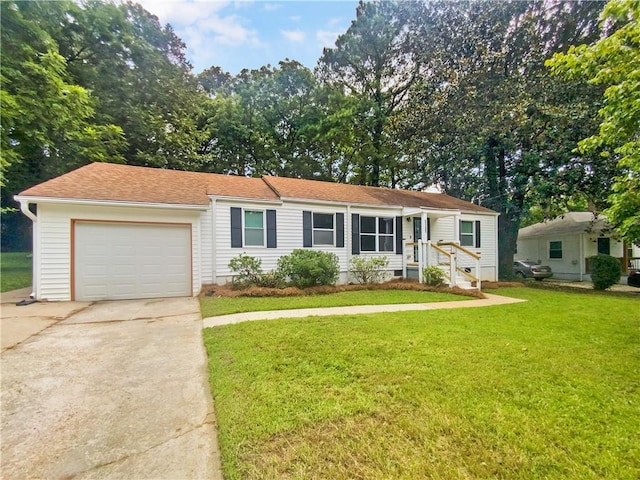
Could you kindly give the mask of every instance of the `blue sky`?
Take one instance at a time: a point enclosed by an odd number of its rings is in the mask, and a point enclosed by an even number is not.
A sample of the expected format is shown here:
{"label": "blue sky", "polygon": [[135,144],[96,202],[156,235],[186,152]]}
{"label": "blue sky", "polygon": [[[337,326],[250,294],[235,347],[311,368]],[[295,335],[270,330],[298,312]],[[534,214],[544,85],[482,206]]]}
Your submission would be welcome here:
{"label": "blue sky", "polygon": [[287,58],[298,61],[310,68],[314,68],[324,48],[332,46],[339,35],[345,32],[355,17],[357,1],[346,0],[288,1],[245,0],[235,1],[213,0],[138,0],[147,10],[157,16],[162,24],[170,23],[176,33],[187,45],[187,56],[197,73],[211,66],[218,66],[235,75],[243,68],[253,69],[269,64],[275,66],[281,60]]}

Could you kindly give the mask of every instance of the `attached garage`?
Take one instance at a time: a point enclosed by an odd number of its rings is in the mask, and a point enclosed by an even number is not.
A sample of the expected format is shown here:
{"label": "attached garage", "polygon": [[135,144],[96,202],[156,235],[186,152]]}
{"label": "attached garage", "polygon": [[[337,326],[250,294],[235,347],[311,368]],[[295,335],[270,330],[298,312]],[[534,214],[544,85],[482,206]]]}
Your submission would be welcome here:
{"label": "attached garage", "polygon": [[73,221],[72,280],[73,299],[80,301],[113,300],[185,296],[192,295],[192,283],[191,224],[134,223],[121,222]]}

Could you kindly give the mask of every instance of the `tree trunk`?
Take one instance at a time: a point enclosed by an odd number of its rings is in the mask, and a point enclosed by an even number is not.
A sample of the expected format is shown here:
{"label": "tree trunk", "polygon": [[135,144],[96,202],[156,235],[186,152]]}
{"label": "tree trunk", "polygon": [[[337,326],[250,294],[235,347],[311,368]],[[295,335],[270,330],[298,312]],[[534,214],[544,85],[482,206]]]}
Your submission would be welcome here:
{"label": "tree trunk", "polygon": [[511,280],[514,278],[513,273],[513,262],[515,251],[520,221],[520,215],[515,218],[507,212],[502,212],[498,220],[498,276],[500,280]]}

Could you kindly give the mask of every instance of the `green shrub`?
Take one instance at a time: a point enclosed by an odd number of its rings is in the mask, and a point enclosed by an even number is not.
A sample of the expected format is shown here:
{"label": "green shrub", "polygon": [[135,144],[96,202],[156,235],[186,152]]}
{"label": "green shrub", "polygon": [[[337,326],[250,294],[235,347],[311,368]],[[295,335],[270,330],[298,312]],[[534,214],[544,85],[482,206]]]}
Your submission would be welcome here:
{"label": "green shrub", "polygon": [[261,259],[249,256],[243,253],[229,261],[228,267],[236,274],[233,278],[233,285],[240,288],[253,286],[275,288],[280,288],[284,286],[284,277],[279,271],[275,271],[264,273],[261,266]]}
{"label": "green shrub", "polygon": [[446,276],[442,269],[436,266],[428,266],[423,269],[423,281],[428,285],[434,287],[438,287],[444,285],[446,281]]}
{"label": "green shrub", "polygon": [[388,258],[385,256],[368,257],[358,256],[360,255],[351,257],[350,264],[350,271],[351,275],[356,282],[363,284],[380,283],[384,278],[385,270],[388,265]]}
{"label": "green shrub", "polygon": [[591,278],[595,290],[604,290],[616,284],[620,280],[621,272],[620,262],[612,256],[599,254],[595,256],[589,257],[589,262],[591,269]]}
{"label": "green shrub", "polygon": [[339,275],[338,257],[333,253],[314,250],[296,249],[289,255],[281,257],[278,261],[278,269],[284,277],[288,277],[293,285],[302,288],[319,285],[328,285],[335,284]]}

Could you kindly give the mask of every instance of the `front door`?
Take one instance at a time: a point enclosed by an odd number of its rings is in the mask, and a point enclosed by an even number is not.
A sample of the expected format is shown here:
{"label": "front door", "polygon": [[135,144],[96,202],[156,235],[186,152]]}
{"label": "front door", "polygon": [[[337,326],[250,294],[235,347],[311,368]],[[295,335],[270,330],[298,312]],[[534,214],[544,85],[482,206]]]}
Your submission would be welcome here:
{"label": "front door", "polygon": [[413,238],[416,245],[414,245],[414,262],[418,263],[419,260],[418,255],[419,247],[417,244],[422,238],[422,223],[420,217],[413,217]]}

